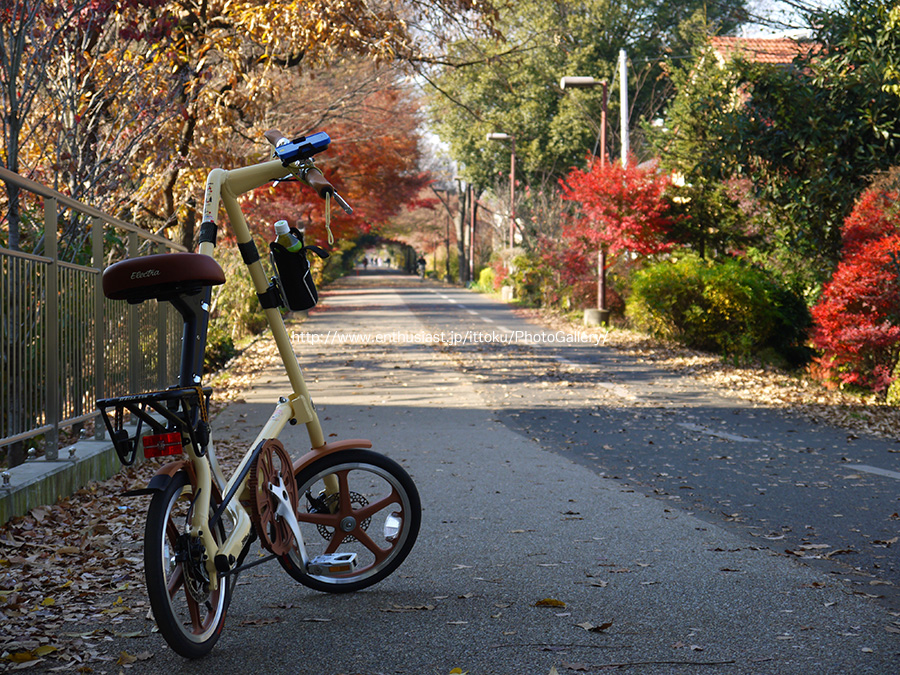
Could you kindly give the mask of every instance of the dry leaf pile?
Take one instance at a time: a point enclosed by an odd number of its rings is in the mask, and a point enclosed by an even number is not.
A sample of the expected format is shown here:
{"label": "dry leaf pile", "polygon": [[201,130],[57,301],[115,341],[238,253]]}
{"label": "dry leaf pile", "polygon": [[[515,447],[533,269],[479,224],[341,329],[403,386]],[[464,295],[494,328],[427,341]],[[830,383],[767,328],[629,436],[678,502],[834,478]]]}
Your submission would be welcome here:
{"label": "dry leaf pile", "polygon": [[94,484],[51,506],[33,509],[28,516],[14,519],[0,530],[0,653],[7,668],[20,668],[46,662],[68,672],[94,672],[89,664],[115,663],[119,656],[107,654],[103,643],[107,637],[118,634],[125,619],[146,614],[148,606],[144,599],[141,542],[146,504],[120,498],[119,493],[137,481],[152,468],[148,465],[123,472],[103,484]]}
{"label": "dry leaf pile", "polygon": [[[135,637],[155,631],[144,588],[142,543],[148,497],[122,497],[123,491],[144,486],[165,458],[125,469],[103,483],[94,483],[51,506],[40,507],[0,527],[0,671],[33,668],[50,672],[114,673],[133,663],[151,658],[151,653],[110,653],[109,642],[114,637]],[[240,397],[256,376],[279,360],[272,339],[258,339],[227,367],[227,374],[214,378],[213,412]],[[225,472],[235,464],[245,448],[236,442],[216,437],[216,453]]]}

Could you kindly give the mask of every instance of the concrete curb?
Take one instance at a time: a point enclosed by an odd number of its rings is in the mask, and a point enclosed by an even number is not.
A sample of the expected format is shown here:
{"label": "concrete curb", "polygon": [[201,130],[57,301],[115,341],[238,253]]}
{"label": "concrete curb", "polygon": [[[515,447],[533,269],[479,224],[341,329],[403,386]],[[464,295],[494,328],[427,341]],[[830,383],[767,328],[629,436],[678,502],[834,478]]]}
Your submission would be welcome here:
{"label": "concrete curb", "polygon": [[[56,503],[59,499],[69,496],[92,481],[107,479],[119,471],[121,465],[111,441],[82,441],[61,450],[61,455],[68,454],[69,458],[53,461],[42,459],[31,460],[5,471],[3,480],[0,484],[0,524],[4,524],[14,517],[24,515],[35,507]],[[9,476],[9,484],[5,484],[7,472]]]}

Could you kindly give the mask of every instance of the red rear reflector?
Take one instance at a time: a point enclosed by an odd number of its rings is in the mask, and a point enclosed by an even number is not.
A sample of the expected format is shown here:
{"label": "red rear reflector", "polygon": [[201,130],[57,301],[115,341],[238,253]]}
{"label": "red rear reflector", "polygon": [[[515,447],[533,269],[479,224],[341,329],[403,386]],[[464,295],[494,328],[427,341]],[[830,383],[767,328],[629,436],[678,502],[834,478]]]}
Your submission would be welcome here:
{"label": "red rear reflector", "polygon": [[154,435],[148,435],[143,438],[144,454],[146,458],[150,458],[163,456],[176,455],[182,453],[182,439],[180,431]]}

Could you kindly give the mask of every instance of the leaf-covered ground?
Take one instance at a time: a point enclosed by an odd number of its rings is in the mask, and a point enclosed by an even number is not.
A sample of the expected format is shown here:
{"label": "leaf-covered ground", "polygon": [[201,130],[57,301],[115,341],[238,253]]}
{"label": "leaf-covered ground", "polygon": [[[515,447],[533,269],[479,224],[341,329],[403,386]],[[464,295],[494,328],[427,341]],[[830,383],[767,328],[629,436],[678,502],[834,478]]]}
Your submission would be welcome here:
{"label": "leaf-covered ground", "polygon": [[[126,469],[104,482],[93,483],[57,504],[33,509],[26,517],[16,518],[0,528],[0,670],[34,669],[43,672],[115,673],[134,662],[151,658],[150,653],[110,653],[107,643],[112,636],[145,635],[155,629],[144,589],[142,547],[147,497],[121,497],[123,490],[144,486],[165,458]],[[214,383],[216,408],[235,400],[263,370],[279,361],[272,340],[254,341]],[[217,454],[226,473],[245,448],[227,439],[216,439]]]}

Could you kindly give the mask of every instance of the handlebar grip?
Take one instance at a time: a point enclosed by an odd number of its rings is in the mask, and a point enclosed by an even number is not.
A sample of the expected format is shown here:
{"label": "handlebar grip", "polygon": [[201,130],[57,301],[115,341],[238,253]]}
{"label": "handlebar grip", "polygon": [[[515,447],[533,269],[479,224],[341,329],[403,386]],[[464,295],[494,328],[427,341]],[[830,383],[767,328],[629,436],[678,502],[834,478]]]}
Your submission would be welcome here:
{"label": "handlebar grip", "polygon": [[275,129],[270,129],[264,133],[264,136],[274,147],[278,147],[280,145],[289,141],[279,130]]}
{"label": "handlebar grip", "polygon": [[331,184],[317,168],[313,167],[306,172],[304,179],[317,193],[322,199],[328,194],[334,194],[334,189]]}

